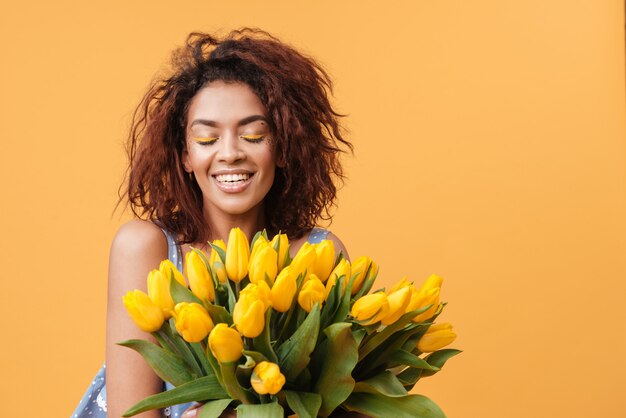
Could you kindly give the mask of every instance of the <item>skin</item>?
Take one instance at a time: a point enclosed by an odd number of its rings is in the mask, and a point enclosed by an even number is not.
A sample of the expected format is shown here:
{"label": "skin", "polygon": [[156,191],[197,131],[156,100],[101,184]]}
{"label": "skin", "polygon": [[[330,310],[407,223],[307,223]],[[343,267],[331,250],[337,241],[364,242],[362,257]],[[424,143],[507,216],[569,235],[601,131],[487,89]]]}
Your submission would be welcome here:
{"label": "skin", "polygon": [[[263,201],[273,182],[276,162],[274,149],[267,123],[257,120],[242,125],[241,121],[251,116],[266,116],[266,110],[258,98],[247,85],[239,83],[227,83],[216,81],[199,91],[190,104],[187,116],[187,148],[183,154],[181,163],[186,171],[193,174],[202,191],[205,221],[212,232],[210,240],[221,239],[226,242],[231,228],[238,225],[251,240],[254,233],[264,227]],[[149,221],[133,220],[121,226],[114,238],[110,250],[108,288],[106,358],[107,403],[109,416],[119,416],[138,401],[162,390],[162,382],[139,355],[130,349],[118,346],[116,342],[131,339],[142,339],[155,342],[152,337],[137,328],[127,314],[122,302],[122,296],[130,290],[137,289],[147,292],[146,277],[152,269],[158,268],[160,261],[167,258],[167,242],[160,228]],[[225,168],[242,168],[255,173],[248,188],[241,193],[227,194],[216,187],[212,173]],[[309,236],[306,232],[301,238],[291,241],[290,253],[292,258]],[[342,242],[330,232],[327,238],[332,240],[337,251],[347,252]],[[206,243],[196,242],[182,247],[183,253],[189,252],[191,246],[208,251]],[[149,411],[136,416],[144,418],[160,418],[160,411]],[[213,126],[193,122],[197,120],[210,120],[216,122]],[[257,141],[259,135],[266,136],[262,141]],[[211,144],[200,144],[210,139]]]}

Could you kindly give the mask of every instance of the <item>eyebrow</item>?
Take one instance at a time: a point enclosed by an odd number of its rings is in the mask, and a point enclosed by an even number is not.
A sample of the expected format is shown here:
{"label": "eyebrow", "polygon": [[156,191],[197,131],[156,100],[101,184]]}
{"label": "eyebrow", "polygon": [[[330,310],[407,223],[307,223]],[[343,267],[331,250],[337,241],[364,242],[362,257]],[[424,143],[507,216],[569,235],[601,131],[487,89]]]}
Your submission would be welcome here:
{"label": "eyebrow", "polygon": [[[243,126],[251,123],[257,121],[262,121],[269,125],[268,121],[266,117],[262,115],[252,115],[237,121],[237,127]],[[218,127],[219,123],[215,121],[203,119],[195,119],[190,125],[190,128],[198,124],[201,125],[213,127]]]}

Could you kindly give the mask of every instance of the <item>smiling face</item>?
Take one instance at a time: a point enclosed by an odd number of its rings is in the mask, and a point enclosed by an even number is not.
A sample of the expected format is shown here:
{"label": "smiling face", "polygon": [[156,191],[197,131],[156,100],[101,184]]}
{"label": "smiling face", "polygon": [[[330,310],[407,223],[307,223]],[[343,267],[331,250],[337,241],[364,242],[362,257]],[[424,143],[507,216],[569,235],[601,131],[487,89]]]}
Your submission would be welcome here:
{"label": "smiling face", "polygon": [[233,215],[258,214],[262,206],[264,198],[273,184],[276,164],[272,138],[265,108],[257,96],[248,85],[241,83],[229,83],[215,81],[199,90],[190,103],[187,115],[186,138],[186,149],[181,156],[185,171],[193,174],[202,192],[205,214],[226,216]]}

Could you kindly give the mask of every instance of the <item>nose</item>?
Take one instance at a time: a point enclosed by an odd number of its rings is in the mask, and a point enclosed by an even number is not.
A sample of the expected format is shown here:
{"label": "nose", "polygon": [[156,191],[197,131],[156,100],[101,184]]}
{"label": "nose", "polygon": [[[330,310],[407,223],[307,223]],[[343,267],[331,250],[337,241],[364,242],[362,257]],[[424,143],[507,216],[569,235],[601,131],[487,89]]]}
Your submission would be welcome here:
{"label": "nose", "polygon": [[241,161],[245,160],[245,153],[240,144],[239,138],[236,134],[232,133],[228,133],[222,137],[222,141],[218,141],[220,144],[217,155],[218,161],[227,164],[232,164]]}

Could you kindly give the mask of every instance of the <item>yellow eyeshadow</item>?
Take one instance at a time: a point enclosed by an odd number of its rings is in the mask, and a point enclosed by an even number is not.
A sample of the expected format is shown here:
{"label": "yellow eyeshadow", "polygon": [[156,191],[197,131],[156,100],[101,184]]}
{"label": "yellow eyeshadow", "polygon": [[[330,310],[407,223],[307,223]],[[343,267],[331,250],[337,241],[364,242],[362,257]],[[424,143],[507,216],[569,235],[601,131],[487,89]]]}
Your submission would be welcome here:
{"label": "yellow eyeshadow", "polygon": [[263,138],[266,135],[260,134],[258,135],[243,135],[242,138],[251,140],[255,140]]}
{"label": "yellow eyeshadow", "polygon": [[193,137],[192,140],[199,143],[208,143],[217,141],[220,138],[216,137]]}

